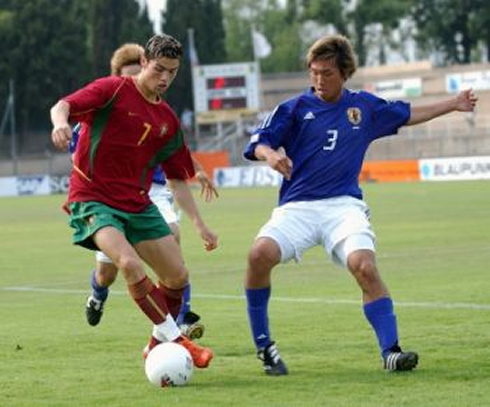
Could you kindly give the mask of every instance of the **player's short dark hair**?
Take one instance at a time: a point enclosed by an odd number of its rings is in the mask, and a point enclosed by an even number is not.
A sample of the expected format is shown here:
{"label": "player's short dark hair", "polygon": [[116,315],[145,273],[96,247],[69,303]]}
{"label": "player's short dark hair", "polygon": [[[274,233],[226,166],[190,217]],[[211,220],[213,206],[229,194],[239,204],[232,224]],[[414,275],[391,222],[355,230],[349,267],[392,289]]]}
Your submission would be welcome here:
{"label": "player's short dark hair", "polygon": [[169,35],[165,34],[156,35],[149,39],[144,48],[145,56],[147,60],[153,60],[158,58],[165,57],[173,59],[179,59],[183,56],[183,51],[181,43],[173,37]]}
{"label": "player's short dark hair", "polygon": [[306,58],[307,67],[310,67],[311,63],[317,60],[325,60],[334,59],[336,64],[344,78],[347,79],[353,75],[357,68],[357,59],[350,41],[345,36],[339,35],[328,35],[317,40],[309,49]]}

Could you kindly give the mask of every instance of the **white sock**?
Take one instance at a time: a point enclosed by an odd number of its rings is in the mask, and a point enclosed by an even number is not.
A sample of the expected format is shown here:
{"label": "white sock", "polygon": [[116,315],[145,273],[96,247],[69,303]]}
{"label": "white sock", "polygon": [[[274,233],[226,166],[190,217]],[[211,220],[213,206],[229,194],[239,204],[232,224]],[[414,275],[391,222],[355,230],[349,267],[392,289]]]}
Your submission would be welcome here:
{"label": "white sock", "polygon": [[152,334],[155,338],[161,342],[173,341],[181,335],[181,332],[175,321],[171,315],[167,313],[166,320],[158,325],[154,325]]}

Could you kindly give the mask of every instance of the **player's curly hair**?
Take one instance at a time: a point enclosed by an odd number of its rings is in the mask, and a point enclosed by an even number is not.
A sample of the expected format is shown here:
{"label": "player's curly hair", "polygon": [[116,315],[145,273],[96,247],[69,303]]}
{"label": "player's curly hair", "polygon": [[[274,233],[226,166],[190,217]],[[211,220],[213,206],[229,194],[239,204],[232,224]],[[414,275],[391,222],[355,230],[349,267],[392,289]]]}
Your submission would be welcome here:
{"label": "player's curly hair", "polygon": [[309,49],[306,58],[307,67],[310,67],[312,62],[319,60],[323,60],[334,59],[336,64],[345,80],[353,75],[357,68],[357,59],[350,41],[345,36],[339,35],[328,35],[317,40]]}
{"label": "player's curly hair", "polygon": [[144,55],[144,49],[141,45],[134,43],[126,43],[119,47],[113,54],[110,62],[111,70],[111,75],[121,75],[122,70],[125,66],[132,65],[140,64],[141,57]]}
{"label": "player's curly hair", "polygon": [[149,60],[153,60],[158,58],[165,57],[173,59],[180,59],[183,54],[183,49],[181,43],[173,37],[169,35],[165,34],[156,35],[149,39],[144,48],[145,52],[145,57]]}

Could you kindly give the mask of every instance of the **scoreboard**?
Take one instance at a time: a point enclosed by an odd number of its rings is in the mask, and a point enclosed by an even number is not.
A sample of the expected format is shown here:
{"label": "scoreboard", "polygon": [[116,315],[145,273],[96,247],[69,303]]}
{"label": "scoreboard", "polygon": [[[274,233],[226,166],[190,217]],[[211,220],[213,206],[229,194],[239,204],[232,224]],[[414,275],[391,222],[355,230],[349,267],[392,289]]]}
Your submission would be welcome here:
{"label": "scoreboard", "polygon": [[196,114],[218,111],[235,110],[243,110],[256,112],[259,108],[259,67],[257,62],[249,63],[238,63],[214,65],[205,65],[193,67],[194,110]]}

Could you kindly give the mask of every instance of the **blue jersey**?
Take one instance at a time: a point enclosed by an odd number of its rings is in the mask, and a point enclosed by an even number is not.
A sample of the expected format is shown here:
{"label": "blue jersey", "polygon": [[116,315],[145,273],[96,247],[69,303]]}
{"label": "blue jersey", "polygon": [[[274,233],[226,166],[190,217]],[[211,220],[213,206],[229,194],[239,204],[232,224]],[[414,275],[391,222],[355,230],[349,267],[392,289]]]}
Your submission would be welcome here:
{"label": "blue jersey", "polygon": [[[81,123],[77,123],[72,130],[72,138],[69,145],[69,151],[72,155],[75,151],[78,143],[81,127]],[[166,178],[161,166],[159,164],[155,170],[153,177],[152,182],[162,185],[166,185]]]}
{"label": "blue jersey", "polygon": [[251,137],[250,141],[244,153],[245,159],[258,160],[253,153],[257,144],[265,144],[276,150],[282,146],[293,163],[291,179],[282,181],[279,197],[279,205],[294,201],[309,201],[347,195],[362,199],[362,192],[359,186],[358,180],[365,154],[370,143],[375,139],[396,133],[410,118],[410,104],[400,101],[387,101],[367,92],[355,92],[345,89],[339,101],[331,103],[322,100],[315,95],[313,89],[278,105]]}
{"label": "blue jersey", "polygon": [[162,185],[165,185],[166,183],[166,177],[164,172],[163,171],[161,166],[160,165],[156,167],[153,177],[152,182],[155,183]]}
{"label": "blue jersey", "polygon": [[81,128],[81,123],[78,123],[73,127],[72,132],[72,138],[69,144],[69,151],[72,155],[75,152],[78,141]]}

